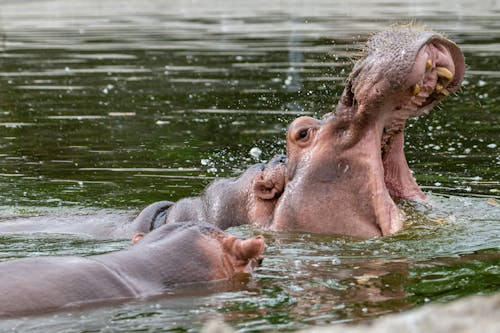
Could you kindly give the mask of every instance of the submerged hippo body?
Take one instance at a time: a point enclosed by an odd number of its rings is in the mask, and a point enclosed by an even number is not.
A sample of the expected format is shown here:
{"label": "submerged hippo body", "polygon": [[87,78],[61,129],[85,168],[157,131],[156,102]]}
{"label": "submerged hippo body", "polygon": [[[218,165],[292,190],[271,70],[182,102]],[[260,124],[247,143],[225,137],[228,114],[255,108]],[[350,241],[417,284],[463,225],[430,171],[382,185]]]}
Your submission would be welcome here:
{"label": "submerged hippo body", "polygon": [[28,234],[40,233],[63,234],[72,234],[101,239],[131,239],[134,234],[138,232],[148,232],[161,226],[153,224],[163,212],[175,203],[168,201],[161,201],[149,206],[149,210],[144,210],[142,215],[137,216],[134,220],[134,215],[128,212],[103,210],[95,212],[90,211],[76,214],[60,213],[35,216],[26,216],[8,217],[0,221],[0,234]]}
{"label": "submerged hippo body", "polygon": [[279,199],[269,229],[278,230],[341,234],[364,238],[393,234],[402,228],[402,215],[392,198],[425,201],[425,196],[411,175],[403,150],[404,128],[407,119],[429,112],[441,99],[458,90],[464,75],[464,57],[459,48],[452,42],[438,34],[411,26],[390,28],[373,36],[366,45],[364,57],[356,63],[335,111],[319,120],[308,117],[297,118],[290,126],[287,135],[288,164],[286,185],[283,193]]}
{"label": "submerged hippo body", "polygon": [[263,238],[259,236],[248,240],[240,240],[211,225],[196,223],[182,223],[165,225],[144,237],[139,243],[126,250],[88,257],[39,257],[0,262],[0,316],[8,316],[40,313],[70,307],[141,298],[161,294],[167,289],[183,284],[198,283],[227,279],[238,273],[249,273],[261,259],[261,255],[265,246]]}

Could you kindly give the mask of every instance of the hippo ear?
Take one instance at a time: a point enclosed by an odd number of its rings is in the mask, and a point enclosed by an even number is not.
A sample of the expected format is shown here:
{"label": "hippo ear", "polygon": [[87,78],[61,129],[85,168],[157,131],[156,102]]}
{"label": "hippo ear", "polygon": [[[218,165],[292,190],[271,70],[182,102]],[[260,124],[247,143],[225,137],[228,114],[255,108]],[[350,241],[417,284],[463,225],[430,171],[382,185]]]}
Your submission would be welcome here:
{"label": "hippo ear", "polygon": [[273,181],[268,179],[269,180],[265,180],[261,178],[254,182],[254,188],[253,188],[255,195],[261,199],[266,200],[271,200],[276,198],[281,192],[281,191]]}
{"label": "hippo ear", "polygon": [[132,241],[132,243],[133,245],[140,241],[145,235],[144,233],[140,232],[141,233],[137,233],[133,236]]}

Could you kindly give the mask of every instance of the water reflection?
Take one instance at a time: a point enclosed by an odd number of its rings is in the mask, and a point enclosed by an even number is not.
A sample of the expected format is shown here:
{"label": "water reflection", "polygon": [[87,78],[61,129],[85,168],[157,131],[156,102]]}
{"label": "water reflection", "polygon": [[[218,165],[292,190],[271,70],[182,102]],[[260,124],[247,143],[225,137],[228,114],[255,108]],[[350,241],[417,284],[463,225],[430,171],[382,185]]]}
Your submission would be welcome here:
{"label": "water reflection", "polygon": [[[86,218],[107,207],[127,212],[112,211],[107,218],[120,219],[153,201],[197,195],[214,177],[237,175],[249,165],[284,151],[286,125],[298,115],[319,116],[329,111],[339,95],[359,46],[371,33],[397,21],[415,20],[447,34],[463,48],[469,68],[462,92],[448,99],[436,113],[409,123],[406,144],[407,157],[417,179],[434,202],[434,207],[401,204],[410,217],[408,230],[394,237],[361,242],[341,238],[306,235],[266,234],[270,242],[264,266],[245,285],[197,297],[183,296],[79,312],[3,321],[0,327],[19,331],[58,330],[70,331],[143,328],[147,330],[195,330],[212,315],[221,316],[241,331],[258,330],[285,330],[316,324],[360,320],[434,301],[448,300],[472,293],[498,290],[498,240],[500,236],[499,188],[498,119],[500,51],[499,1],[416,2],[412,1],[290,1],[286,3],[263,1],[183,1],[99,2],[73,1],[69,4],[59,1],[3,2],[0,11],[0,182],[1,221],[38,216],[51,222],[54,207],[71,217],[84,210]],[[128,241],[108,242],[57,235],[4,235],[0,241],[2,258],[47,254],[90,254],[128,247]],[[245,237],[260,231],[243,228],[231,231]]]}

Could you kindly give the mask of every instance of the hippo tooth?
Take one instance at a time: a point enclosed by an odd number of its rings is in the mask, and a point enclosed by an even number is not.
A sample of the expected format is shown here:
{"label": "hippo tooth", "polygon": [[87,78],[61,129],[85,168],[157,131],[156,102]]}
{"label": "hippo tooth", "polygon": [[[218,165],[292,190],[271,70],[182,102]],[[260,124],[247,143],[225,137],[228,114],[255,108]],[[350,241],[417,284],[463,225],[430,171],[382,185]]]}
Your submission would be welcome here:
{"label": "hippo tooth", "polygon": [[413,96],[417,96],[421,90],[419,85],[417,84],[415,84],[412,88],[412,94]]}
{"label": "hippo tooth", "polygon": [[453,73],[447,69],[448,68],[438,66],[437,68],[436,66],[436,70],[438,77],[444,78],[448,80],[451,80],[453,77]]}
{"label": "hippo tooth", "polygon": [[448,90],[444,88],[440,91],[440,94],[444,96],[445,97],[446,97],[450,94]]}
{"label": "hippo tooth", "polygon": [[437,83],[435,87],[435,91],[438,93],[442,93],[441,92],[444,88],[442,84],[438,83]]}
{"label": "hippo tooth", "polygon": [[431,97],[432,97],[437,100],[441,100],[447,96],[448,95],[443,94],[443,90],[447,90],[446,91],[448,90],[444,89],[439,93],[438,94],[435,90],[431,95]]}
{"label": "hippo tooth", "polygon": [[429,58],[426,62],[426,71],[430,70],[432,68],[432,64],[433,65],[431,60]]}

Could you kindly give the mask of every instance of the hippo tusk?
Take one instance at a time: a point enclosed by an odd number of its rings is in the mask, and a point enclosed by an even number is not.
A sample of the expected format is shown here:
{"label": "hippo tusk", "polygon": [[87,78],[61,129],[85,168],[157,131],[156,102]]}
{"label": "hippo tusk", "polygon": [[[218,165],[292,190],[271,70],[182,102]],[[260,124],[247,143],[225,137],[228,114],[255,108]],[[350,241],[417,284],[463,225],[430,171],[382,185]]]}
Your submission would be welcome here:
{"label": "hippo tusk", "polygon": [[438,83],[437,83],[435,87],[435,91],[438,93],[442,93],[441,92],[444,88],[444,86],[442,84]]}
{"label": "hippo tusk", "polygon": [[451,71],[444,67],[437,66],[436,69],[436,70],[438,77],[447,79],[447,80],[451,81],[453,77],[453,73]]}
{"label": "hippo tusk", "polygon": [[426,71],[429,71],[431,69],[433,65],[431,60],[429,58],[426,62]]}
{"label": "hippo tusk", "polygon": [[412,88],[412,94],[413,96],[417,96],[420,93],[421,89],[419,85],[417,84],[415,84]]}

